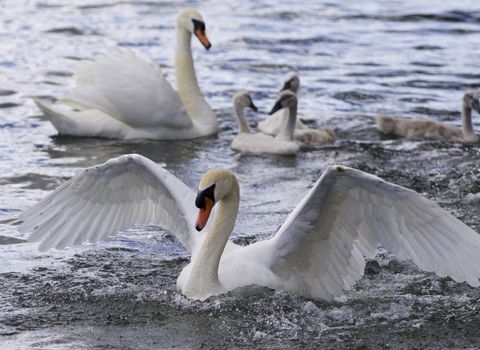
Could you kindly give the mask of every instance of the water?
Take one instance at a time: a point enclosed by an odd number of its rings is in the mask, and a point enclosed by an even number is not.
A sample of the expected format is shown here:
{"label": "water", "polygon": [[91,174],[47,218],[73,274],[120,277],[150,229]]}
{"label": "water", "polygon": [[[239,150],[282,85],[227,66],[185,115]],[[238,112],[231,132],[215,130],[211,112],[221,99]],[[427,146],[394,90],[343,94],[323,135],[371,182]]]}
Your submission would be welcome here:
{"label": "water", "polygon": [[[460,125],[460,108],[463,91],[480,87],[478,64],[480,60],[480,4],[476,1],[403,1],[255,1],[189,2],[73,0],[39,1],[5,0],[0,3],[0,273],[0,343],[3,349],[55,349],[264,348],[279,349],[308,348],[425,348],[476,347],[480,341],[479,290],[419,271],[412,265],[380,251],[376,259],[368,263],[365,276],[349,294],[331,301],[304,299],[288,293],[256,287],[243,288],[201,303],[187,300],[175,291],[175,279],[190,257],[173,235],[150,226],[137,227],[105,243],[40,254],[7,222],[83,168],[122,154],[137,152],[163,165],[193,188],[205,170],[220,166],[237,172],[242,193],[239,217],[233,237],[244,245],[271,236],[329,163],[339,163],[365,170],[425,194],[479,232],[480,212],[476,193],[480,192],[479,146],[445,142],[411,142],[387,139],[377,133],[373,118],[380,112],[409,117],[427,117]],[[221,131],[217,137],[182,142],[124,141],[55,137],[56,131],[39,113],[29,96],[59,96],[69,88],[76,63],[121,46],[149,56],[161,65],[169,80],[174,84],[173,55],[175,14],[185,6],[197,7],[204,16],[213,48],[207,52],[195,41],[193,49],[200,86],[219,117]],[[331,125],[339,135],[336,144],[306,149],[295,158],[271,156],[259,157],[239,155],[228,148],[237,128],[231,115],[231,95],[242,88],[251,91],[261,113],[248,115],[252,121],[260,120],[271,107],[285,72],[296,69],[301,77],[299,116],[313,125]]]}

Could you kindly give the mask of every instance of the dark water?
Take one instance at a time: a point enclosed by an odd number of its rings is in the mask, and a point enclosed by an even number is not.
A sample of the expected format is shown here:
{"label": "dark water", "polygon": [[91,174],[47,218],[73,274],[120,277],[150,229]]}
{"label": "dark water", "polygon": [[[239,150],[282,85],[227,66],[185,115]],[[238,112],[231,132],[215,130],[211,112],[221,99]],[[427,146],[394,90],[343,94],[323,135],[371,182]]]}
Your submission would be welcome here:
{"label": "dark water", "polygon": [[[157,161],[194,188],[205,170],[218,166],[236,171],[241,185],[242,201],[234,238],[246,244],[272,235],[328,164],[337,163],[359,168],[422,193],[480,232],[480,187],[480,146],[445,142],[411,142],[385,139],[376,132],[373,118],[380,112],[409,117],[427,117],[460,125],[460,108],[463,91],[480,87],[480,4],[476,1],[336,1],[201,1],[1,1],[0,5],[0,343],[2,349],[60,349],[267,348],[274,349],[337,348],[476,348],[480,342],[480,290],[426,273],[381,251],[367,266],[365,276],[351,293],[332,301],[308,300],[284,292],[255,287],[244,288],[202,303],[187,300],[174,290],[177,276],[190,257],[173,235],[150,226],[138,227],[97,245],[40,254],[8,222],[81,169],[125,153],[137,152]],[[39,113],[29,96],[59,96],[69,88],[76,63],[121,46],[155,58],[173,83],[174,17],[185,6],[197,7],[204,16],[213,48],[206,53],[197,42],[193,46],[199,83],[220,119],[221,131],[217,137],[181,142],[134,142],[56,137],[54,128]],[[302,78],[299,115],[313,125],[332,125],[339,136],[335,144],[303,150],[296,158],[271,156],[255,157],[239,155],[228,148],[237,128],[231,115],[231,95],[240,88],[249,90],[263,113],[250,117],[260,119],[272,105],[285,72],[296,69]]]}

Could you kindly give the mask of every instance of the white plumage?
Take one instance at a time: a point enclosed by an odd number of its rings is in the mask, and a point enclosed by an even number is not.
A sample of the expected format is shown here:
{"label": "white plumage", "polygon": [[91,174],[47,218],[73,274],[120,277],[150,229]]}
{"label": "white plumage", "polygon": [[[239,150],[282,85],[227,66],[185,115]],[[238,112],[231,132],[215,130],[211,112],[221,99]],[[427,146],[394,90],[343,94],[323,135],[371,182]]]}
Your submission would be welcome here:
{"label": "white plumage", "polygon": [[107,239],[119,231],[132,227],[135,223],[158,224],[175,233],[182,243],[190,250],[200,235],[192,235],[193,225],[195,194],[178,179],[149,159],[138,155],[126,155],[111,160],[101,165],[86,169],[56,190],[37,205],[24,212],[19,218],[23,223],[18,230],[32,232],[28,240],[42,242],[39,249],[44,250],[54,247],[59,248]]}
{"label": "white plumage", "polygon": [[[457,282],[465,281],[472,286],[479,286],[480,270],[480,236],[474,231],[436,204],[416,192],[387,182],[361,171],[341,166],[330,166],[324,173],[272,238],[243,247],[233,244],[228,238],[235,224],[240,196],[236,177],[228,171],[218,170],[207,172],[201,180],[198,196],[174,176],[151,161],[139,155],[125,155],[81,172],[42,201],[21,215],[20,231],[33,231],[29,240],[42,242],[39,249],[68,246],[105,239],[136,223],[154,223],[174,232],[192,254],[192,262],[184,268],[177,282],[178,287],[188,298],[201,299],[242,286],[254,284],[277,289],[281,288],[307,297],[326,298],[340,295],[354,286],[364,273],[365,257],[374,258],[378,245],[388,249],[400,259],[410,259],[423,270],[435,272],[438,276],[449,276]],[[206,219],[208,197],[217,208],[207,234],[194,231],[195,203],[200,207],[197,229],[201,218]]]}
{"label": "white plumage", "polygon": [[249,106],[256,111],[255,107],[248,92],[243,91],[238,93],[234,97],[234,112],[239,128],[239,132],[232,141],[231,148],[243,153],[252,154],[271,154],[294,155],[299,151],[300,147],[298,143],[293,140],[293,134],[295,125],[297,110],[297,100],[295,95],[289,91],[285,91],[280,94],[272,110],[271,114],[282,108],[289,110],[288,118],[276,136],[268,135],[261,133],[251,133],[248,123],[244,115],[244,109]]}
{"label": "white plumage", "polygon": [[188,9],[180,12],[177,18],[177,44],[175,58],[178,92],[175,91],[165,78],[158,65],[148,59],[141,59],[131,51],[118,51],[98,58],[94,61],[80,63],[75,76],[76,85],[67,96],[61,98],[55,103],[39,99],[34,99],[37,105],[61,134],[78,136],[101,137],[124,139],[144,138],[168,140],[193,138],[215,134],[218,130],[216,116],[200,91],[196,78],[190,45],[192,32],[196,35],[207,49],[211,46],[205,35],[203,20],[200,14],[193,10]]}

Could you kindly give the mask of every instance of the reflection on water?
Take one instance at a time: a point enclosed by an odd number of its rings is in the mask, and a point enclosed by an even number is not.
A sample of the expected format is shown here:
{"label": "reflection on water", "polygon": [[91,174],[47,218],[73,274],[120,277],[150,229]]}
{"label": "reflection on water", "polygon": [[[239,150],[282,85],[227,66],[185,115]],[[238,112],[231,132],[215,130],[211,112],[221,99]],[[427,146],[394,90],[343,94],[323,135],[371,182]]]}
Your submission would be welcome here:
{"label": "reflection on water", "polygon": [[[480,341],[479,290],[427,274],[383,252],[367,264],[366,275],[352,292],[332,301],[308,300],[280,291],[249,287],[201,303],[188,301],[175,291],[176,276],[190,258],[172,234],[151,226],[138,226],[100,244],[42,254],[10,225],[14,217],[82,169],[126,153],[140,153],[167,168],[194,189],[204,171],[218,166],[237,172],[243,196],[233,238],[243,245],[272,235],[329,164],[340,163],[364,170],[427,195],[479,232],[480,212],[474,194],[480,192],[479,146],[436,141],[412,142],[383,137],[375,129],[374,118],[379,112],[409,117],[426,117],[459,125],[462,92],[479,87],[480,4],[472,0],[422,2],[381,0],[356,2],[226,1],[222,2],[62,0],[20,1],[4,0],[0,7],[0,263],[0,342],[3,348],[125,348],[287,348],[474,348]],[[175,14],[184,6],[196,6],[204,16],[213,48],[207,52],[194,40],[192,46],[200,86],[219,117],[220,135],[191,141],[126,141],[61,137],[38,111],[29,96],[59,97],[71,86],[76,62],[107,52],[118,46],[148,55],[160,64],[169,81],[175,84],[173,56]],[[299,116],[313,126],[330,125],[338,132],[336,144],[304,149],[297,157],[239,155],[228,147],[237,129],[231,111],[231,96],[240,89],[249,90],[261,112],[247,115],[253,124],[263,118],[272,105],[286,71],[299,71],[301,82]]]}
{"label": "reflection on water", "polygon": [[198,157],[197,152],[201,150],[201,143],[195,140],[179,142],[180,141],[153,141],[149,140],[131,141],[105,140],[74,137],[56,136],[53,140],[52,145],[44,149],[51,159],[58,158],[71,158],[81,160],[71,165],[78,167],[83,167],[93,163],[94,164],[102,163],[109,159],[123,154],[132,153],[142,154],[158,163],[186,163]]}

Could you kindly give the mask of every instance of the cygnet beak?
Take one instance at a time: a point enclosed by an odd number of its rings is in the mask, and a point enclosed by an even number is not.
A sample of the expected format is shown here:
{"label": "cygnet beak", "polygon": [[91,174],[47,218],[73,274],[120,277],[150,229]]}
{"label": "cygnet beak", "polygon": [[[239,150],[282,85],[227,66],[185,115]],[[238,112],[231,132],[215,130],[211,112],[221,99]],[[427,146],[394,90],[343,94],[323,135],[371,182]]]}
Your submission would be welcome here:
{"label": "cygnet beak", "polygon": [[269,113],[269,115],[271,115],[278,111],[279,110],[283,108],[283,107],[280,100],[277,100],[272,109]]}

